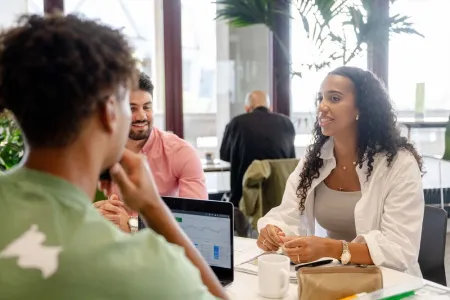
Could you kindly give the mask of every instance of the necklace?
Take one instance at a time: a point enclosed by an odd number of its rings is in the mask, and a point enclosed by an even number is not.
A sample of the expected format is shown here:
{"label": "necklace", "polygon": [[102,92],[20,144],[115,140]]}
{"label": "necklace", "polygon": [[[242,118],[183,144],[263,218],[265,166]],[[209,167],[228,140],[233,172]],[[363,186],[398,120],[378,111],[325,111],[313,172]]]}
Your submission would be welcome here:
{"label": "necklace", "polygon": [[[340,180],[340,184],[339,191],[343,191],[344,190],[343,186],[343,182],[344,181]],[[344,165],[341,167],[344,172],[346,172],[347,168],[348,167]],[[354,162],[356,161],[352,162],[353,166],[356,166],[356,162]]]}

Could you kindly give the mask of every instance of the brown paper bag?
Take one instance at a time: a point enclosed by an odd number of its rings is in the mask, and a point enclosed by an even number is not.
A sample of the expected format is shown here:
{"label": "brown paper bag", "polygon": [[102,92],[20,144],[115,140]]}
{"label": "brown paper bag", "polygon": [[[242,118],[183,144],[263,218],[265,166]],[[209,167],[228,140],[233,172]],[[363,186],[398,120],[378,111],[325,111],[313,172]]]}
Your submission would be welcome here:
{"label": "brown paper bag", "polygon": [[371,292],[383,288],[382,274],[380,269],[375,266],[343,265],[341,266],[304,267],[298,270],[297,275],[299,287],[299,300],[306,300],[318,299],[322,300],[336,300],[360,293],[365,292]]}

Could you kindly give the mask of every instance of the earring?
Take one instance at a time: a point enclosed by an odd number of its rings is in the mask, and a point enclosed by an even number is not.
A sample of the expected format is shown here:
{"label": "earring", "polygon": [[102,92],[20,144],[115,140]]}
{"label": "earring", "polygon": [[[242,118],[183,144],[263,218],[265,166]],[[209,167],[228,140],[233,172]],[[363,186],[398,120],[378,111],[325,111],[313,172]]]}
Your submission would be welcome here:
{"label": "earring", "polygon": [[356,120],[359,120],[359,115],[357,115],[356,118]]}

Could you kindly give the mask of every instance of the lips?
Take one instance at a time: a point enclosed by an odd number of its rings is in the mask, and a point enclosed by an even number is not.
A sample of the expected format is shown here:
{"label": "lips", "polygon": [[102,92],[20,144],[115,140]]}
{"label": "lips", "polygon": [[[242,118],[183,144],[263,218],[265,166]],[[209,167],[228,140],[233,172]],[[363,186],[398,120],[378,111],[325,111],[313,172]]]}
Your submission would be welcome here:
{"label": "lips", "polygon": [[138,128],[143,128],[147,126],[148,126],[148,122],[142,122],[138,123],[133,123],[132,126]]}
{"label": "lips", "polygon": [[334,119],[333,119],[329,117],[326,117],[323,116],[319,117],[319,123],[321,127],[325,126],[331,123]]}

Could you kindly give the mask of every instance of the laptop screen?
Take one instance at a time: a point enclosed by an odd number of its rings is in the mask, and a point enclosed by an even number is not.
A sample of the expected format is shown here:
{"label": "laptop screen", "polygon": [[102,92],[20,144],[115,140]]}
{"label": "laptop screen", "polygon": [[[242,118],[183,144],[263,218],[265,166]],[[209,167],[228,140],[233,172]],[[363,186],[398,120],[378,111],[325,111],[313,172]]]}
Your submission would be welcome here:
{"label": "laptop screen", "polygon": [[232,268],[231,247],[230,217],[227,215],[202,212],[185,211],[185,210],[172,209],[172,212],[180,226],[191,240],[210,266],[230,269]]}

